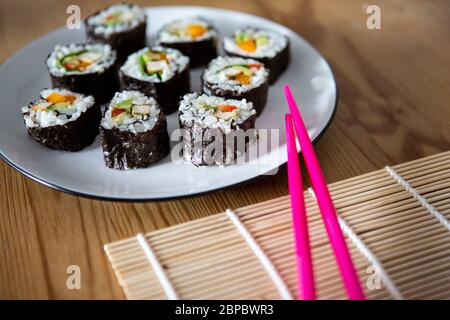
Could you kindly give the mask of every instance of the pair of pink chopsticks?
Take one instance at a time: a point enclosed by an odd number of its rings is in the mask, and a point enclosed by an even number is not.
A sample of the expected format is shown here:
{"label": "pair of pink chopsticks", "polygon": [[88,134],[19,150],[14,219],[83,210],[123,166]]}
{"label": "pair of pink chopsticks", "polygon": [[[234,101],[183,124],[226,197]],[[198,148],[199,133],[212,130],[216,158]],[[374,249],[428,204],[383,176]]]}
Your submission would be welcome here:
{"label": "pair of pink chopsticks", "polygon": [[365,298],[343,235],[341,231],[336,212],[329,193],[328,188],[310,139],[291,91],[289,85],[285,85],[284,92],[291,112],[285,116],[288,159],[288,178],[292,212],[292,216],[295,239],[297,259],[298,289],[299,297],[308,300],[316,300],[316,295],[308,230],[306,212],[303,193],[302,179],[300,171],[297,148],[294,134],[293,123],[300,144],[301,150],[311,182],[322,216],[343,280],[349,298],[361,300]]}

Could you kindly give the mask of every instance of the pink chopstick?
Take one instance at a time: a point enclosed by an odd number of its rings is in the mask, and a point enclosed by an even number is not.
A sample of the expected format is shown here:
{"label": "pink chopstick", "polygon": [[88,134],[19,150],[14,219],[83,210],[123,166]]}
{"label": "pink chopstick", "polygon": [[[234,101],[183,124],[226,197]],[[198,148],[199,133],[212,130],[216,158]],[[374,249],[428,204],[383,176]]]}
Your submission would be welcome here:
{"label": "pink chopstick", "polygon": [[315,193],[322,216],[337,262],[349,298],[363,300],[365,296],[362,289],[349,252],[343,235],[341,231],[336,212],[329,193],[328,188],[310,139],[291,91],[289,85],[285,85],[284,90],[290,111],[294,122],[295,130],[299,140],[302,154],[310,177],[312,187]]}
{"label": "pink chopstick", "polygon": [[288,159],[288,181],[292,212],[292,218],[295,240],[297,267],[297,278],[298,296],[305,300],[315,300],[316,296],[310,246],[306,213],[303,192],[302,179],[300,171],[297,148],[292,123],[292,116],[287,113],[285,118],[286,130],[287,147]]}

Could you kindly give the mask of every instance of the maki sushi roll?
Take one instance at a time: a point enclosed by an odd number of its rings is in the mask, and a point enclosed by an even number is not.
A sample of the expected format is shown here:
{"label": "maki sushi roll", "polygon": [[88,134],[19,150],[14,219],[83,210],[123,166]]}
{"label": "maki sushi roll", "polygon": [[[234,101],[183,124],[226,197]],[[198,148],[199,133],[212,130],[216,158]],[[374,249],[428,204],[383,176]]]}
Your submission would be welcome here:
{"label": "maki sushi roll", "polygon": [[101,117],[100,108],[92,96],[87,96],[64,89],[54,88],[52,89],[44,89],[40,94],[39,99],[22,108],[22,112],[27,130],[30,136],[43,145],[52,149],[58,149],[68,151],[78,151],[92,144],[98,132],[98,128]]}
{"label": "maki sushi roll", "polygon": [[101,44],[70,44],[65,46],[57,45],[47,58],[46,64],[50,75],[52,86],[67,89],[72,91],[94,96],[99,103],[105,102],[112,97],[118,86],[116,72],[116,53],[109,45]]}
{"label": "maki sushi roll", "polygon": [[[185,160],[197,166],[218,164],[216,165],[230,164],[236,159],[239,154],[244,153],[248,142],[256,137],[254,132],[256,117],[256,112],[253,107],[252,103],[245,100],[226,99],[221,97],[211,96],[205,94],[191,93],[184,96],[180,103],[179,112],[179,121],[183,134],[183,153]],[[243,146],[238,142],[238,135],[246,135]]]}
{"label": "maki sushi roll", "polygon": [[207,64],[209,61],[217,56],[217,41],[218,33],[214,26],[206,19],[199,17],[187,17],[189,18],[178,19],[164,25],[158,33],[157,38],[157,43],[162,46],[177,49],[190,58],[190,66],[193,68]]}
{"label": "maki sushi roll", "polygon": [[125,63],[119,70],[120,86],[122,90],[135,90],[140,91],[147,95],[155,98],[162,111],[166,114],[170,114],[177,109],[180,98],[190,90],[189,65],[189,58],[183,55],[180,51],[170,48],[157,46],[150,48],[144,48],[129,56]]}
{"label": "maki sushi roll", "polygon": [[147,25],[145,11],[136,5],[123,3],[121,4],[116,4],[102,10],[96,12],[85,19],[84,23],[86,27],[86,34],[88,42],[93,43],[99,42],[108,44],[117,51],[118,61],[123,62],[128,55],[146,46],[146,29]]}
{"label": "maki sushi roll", "polygon": [[164,158],[170,152],[170,146],[165,115],[160,110],[155,100],[151,97],[147,97],[143,93],[136,91],[123,91],[115,94],[106,111],[101,121],[100,132],[104,158],[105,163],[108,167],[121,170],[125,169],[144,168]]}
{"label": "maki sushi roll", "polygon": [[226,37],[223,42],[224,50],[227,55],[244,57],[248,58],[252,58],[259,61],[264,64],[269,71],[269,81],[271,84],[275,82],[283,71],[288,67],[290,60],[290,43],[288,37],[272,31],[248,27],[246,28],[237,30],[234,32],[232,37]]}
{"label": "maki sushi roll", "polygon": [[218,57],[210,62],[207,68],[202,75],[202,89],[205,94],[240,100],[245,99],[252,102],[257,115],[261,113],[266,103],[269,84],[269,73],[262,63],[252,59],[236,57]]}

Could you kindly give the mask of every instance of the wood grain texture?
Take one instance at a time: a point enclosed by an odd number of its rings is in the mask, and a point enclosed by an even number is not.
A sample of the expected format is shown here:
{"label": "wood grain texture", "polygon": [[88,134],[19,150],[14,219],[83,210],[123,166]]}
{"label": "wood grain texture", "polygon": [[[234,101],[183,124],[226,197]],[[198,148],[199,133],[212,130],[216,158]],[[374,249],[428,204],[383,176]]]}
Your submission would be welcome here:
{"label": "wood grain texture", "polygon": [[[330,62],[335,72],[340,98],[337,114],[330,128],[315,147],[328,181],[333,182],[377,169],[385,165],[403,162],[450,149],[450,114],[448,110],[450,74],[450,3],[445,0],[410,0],[370,1],[382,8],[382,29],[374,31],[367,30],[363,0],[286,0],[282,1],[258,0],[190,1],[190,4],[214,6],[238,10],[266,17],[292,28],[313,44]],[[22,176],[4,163],[0,161],[0,298],[118,299],[124,298],[103,252],[103,244],[134,235],[139,232],[153,230],[219,212],[230,206],[236,208],[287,194],[287,183],[285,166],[276,176],[268,176],[247,184],[222,191],[174,201],[143,203],[125,203],[90,200],[69,195],[47,188]],[[80,4],[84,16],[114,1],[96,1],[6,0],[0,2],[0,63],[4,61],[16,51],[39,36],[65,24],[67,4]],[[81,269],[81,290],[67,290],[66,285],[66,267],[77,264]],[[134,1],[142,5],[186,4],[186,1]],[[46,14],[36,15],[45,9]]]}

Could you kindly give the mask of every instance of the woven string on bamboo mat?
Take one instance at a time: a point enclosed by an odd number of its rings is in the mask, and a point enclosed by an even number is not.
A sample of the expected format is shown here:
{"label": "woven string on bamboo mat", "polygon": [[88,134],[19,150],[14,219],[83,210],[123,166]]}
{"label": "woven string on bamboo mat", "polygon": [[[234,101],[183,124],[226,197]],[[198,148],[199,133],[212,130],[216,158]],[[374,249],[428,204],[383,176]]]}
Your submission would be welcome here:
{"label": "woven string on bamboo mat", "polygon": [[[225,212],[105,245],[105,250],[127,299],[296,299],[296,272],[289,196],[283,196],[272,200]],[[425,158],[376,171],[329,185],[343,231],[362,285],[369,299],[450,299],[450,151]],[[346,295],[330,244],[312,190],[306,190],[305,194],[318,298],[323,299],[345,299]]]}

